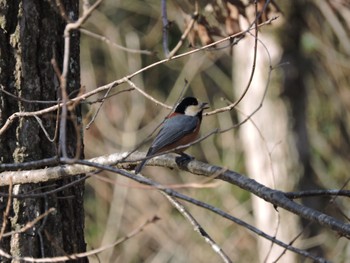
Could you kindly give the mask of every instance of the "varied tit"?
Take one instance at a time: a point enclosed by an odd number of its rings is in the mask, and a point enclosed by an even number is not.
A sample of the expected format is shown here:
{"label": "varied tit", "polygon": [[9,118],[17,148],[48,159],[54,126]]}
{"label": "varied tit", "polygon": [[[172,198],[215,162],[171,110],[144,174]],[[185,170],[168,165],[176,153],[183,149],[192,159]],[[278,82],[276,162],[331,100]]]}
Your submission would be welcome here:
{"label": "varied tit", "polygon": [[[202,117],[203,110],[209,108],[207,103],[203,102],[199,102],[195,97],[186,97],[180,101],[176,107],[174,112],[168,116],[166,120],[165,120],[161,129],[157,135],[147,153],[146,157],[163,152],[188,144],[194,141],[198,138]],[[135,169],[135,174],[138,174],[146,163],[148,159],[144,159]],[[175,152],[181,156],[189,158],[189,156],[183,152],[185,148],[178,150]]]}

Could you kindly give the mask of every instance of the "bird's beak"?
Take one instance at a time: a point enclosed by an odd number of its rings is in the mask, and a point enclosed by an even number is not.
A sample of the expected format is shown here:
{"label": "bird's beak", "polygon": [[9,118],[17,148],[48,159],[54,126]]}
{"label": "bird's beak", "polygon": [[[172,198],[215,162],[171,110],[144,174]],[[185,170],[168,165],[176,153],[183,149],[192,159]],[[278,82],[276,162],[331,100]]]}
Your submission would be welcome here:
{"label": "bird's beak", "polygon": [[202,109],[206,109],[210,108],[207,102],[203,102],[200,104],[200,108]]}

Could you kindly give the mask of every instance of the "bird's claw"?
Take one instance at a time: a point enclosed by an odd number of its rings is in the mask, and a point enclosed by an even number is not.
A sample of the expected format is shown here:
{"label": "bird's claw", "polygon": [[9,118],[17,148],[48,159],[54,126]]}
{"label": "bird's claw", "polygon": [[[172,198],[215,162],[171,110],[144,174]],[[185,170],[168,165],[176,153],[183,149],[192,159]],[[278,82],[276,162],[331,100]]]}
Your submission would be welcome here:
{"label": "bird's claw", "polygon": [[175,160],[178,166],[182,166],[183,167],[188,165],[188,163],[195,159],[194,157],[186,154],[180,154],[182,155],[178,157],[177,156]]}

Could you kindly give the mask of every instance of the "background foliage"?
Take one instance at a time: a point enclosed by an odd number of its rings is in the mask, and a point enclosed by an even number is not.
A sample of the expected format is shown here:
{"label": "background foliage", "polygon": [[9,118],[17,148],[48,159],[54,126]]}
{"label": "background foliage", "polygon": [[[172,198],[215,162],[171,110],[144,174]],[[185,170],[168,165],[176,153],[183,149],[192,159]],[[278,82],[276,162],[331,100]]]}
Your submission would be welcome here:
{"label": "background foliage", "polygon": [[[279,18],[270,26],[261,28],[259,35],[269,35],[281,50],[285,41],[298,41],[289,37],[285,33],[303,23],[297,52],[303,60],[298,71],[288,70],[288,57],[282,57],[283,50],[278,51],[279,55],[272,65],[283,64],[272,72],[272,80],[268,86],[267,96],[283,101],[288,109],[292,108],[294,92],[283,90],[283,81],[287,74],[299,74],[307,90],[300,95],[306,102],[306,127],[310,144],[300,147],[310,154],[309,162],[316,187],[330,189],[348,188],[349,155],[350,151],[349,122],[349,69],[350,42],[349,27],[349,5],[341,1],[292,1],[269,6],[268,18],[279,13]],[[99,175],[111,180],[106,181],[99,177],[89,178],[86,194],[86,238],[90,247],[99,247],[127,234],[148,218],[158,215],[161,220],[141,234],[100,256],[102,262],[217,262],[217,257],[193,231],[183,218],[158,192],[134,184],[123,178],[103,172]],[[82,83],[88,91],[122,77],[152,63],[164,58],[160,1],[106,1],[92,15],[84,26],[90,30],[107,37],[110,41],[131,49],[153,51],[152,55],[126,52],[110,44],[83,34],[81,38]],[[179,97],[184,86],[184,79],[189,80],[190,86],[184,95],[193,95],[210,104],[213,109],[225,106],[227,102],[237,100],[234,72],[241,64],[234,63],[235,47],[226,43],[211,51],[204,51],[151,68],[132,79],[135,84],[160,101],[173,105]],[[84,136],[86,158],[116,152],[132,150],[148,137],[169,112],[134,91],[130,91],[126,83],[112,92],[127,90],[105,101],[97,117]],[[191,211],[214,239],[236,262],[259,262],[258,255],[254,253],[258,239],[246,230],[197,207],[190,207]],[[191,148],[188,152],[198,159],[246,174],[244,148],[238,135],[239,127],[225,133],[212,136]],[[214,205],[253,225],[254,217],[249,193],[220,181],[212,188],[183,188],[181,192]],[[300,238],[297,244],[304,248],[321,246],[325,257],[338,262],[345,262],[348,254],[348,241],[324,231],[311,238]],[[175,46],[185,29],[187,16],[195,11],[192,1],[167,1],[169,25],[169,49]],[[217,39],[230,29],[227,24],[228,10],[210,9],[207,4],[214,1],[200,1],[199,12],[211,26],[207,36]],[[188,173],[156,167],[144,170],[146,175],[166,185],[177,185],[191,183],[201,183],[202,179]],[[235,110],[205,117],[202,128],[203,134],[216,128],[227,128],[238,122],[238,112]],[[344,220],[348,220],[349,201],[338,198],[333,202],[324,200],[324,210]],[[238,10],[241,29],[254,19],[254,6]],[[86,125],[98,108],[97,103],[85,108]],[[288,123],[293,126],[297,118],[294,111],[290,109]],[[200,34],[191,44],[197,46],[206,44]],[[273,122],[278,112],[263,117],[267,123]],[[179,53],[192,48],[186,40]],[[301,171],[295,171],[296,179],[308,175]],[[292,10],[299,12],[299,18],[291,16]],[[275,47],[267,45],[268,52],[273,53]],[[251,69],[250,65],[245,77],[247,83]],[[308,233],[308,226],[301,229]],[[219,20],[220,14],[227,19]]]}

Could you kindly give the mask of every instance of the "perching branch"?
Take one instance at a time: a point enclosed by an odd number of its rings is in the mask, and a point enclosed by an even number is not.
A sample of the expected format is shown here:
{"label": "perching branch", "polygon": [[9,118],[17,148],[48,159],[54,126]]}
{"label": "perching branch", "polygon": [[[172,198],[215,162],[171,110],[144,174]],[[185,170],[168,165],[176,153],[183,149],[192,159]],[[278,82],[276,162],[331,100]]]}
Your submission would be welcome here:
{"label": "perching branch", "polygon": [[[280,191],[269,188],[245,176],[230,170],[226,170],[220,174],[217,178],[235,185],[263,199],[276,207],[280,207],[306,219],[336,231],[340,235],[350,239],[350,225],[342,222],[332,217],[292,201],[287,195]],[[0,173],[0,186],[9,185],[11,178],[13,184],[36,183],[61,179],[68,176],[72,176],[84,173],[95,171],[97,165],[101,165],[105,169],[110,166],[105,165],[113,165],[122,161],[128,153],[118,153],[94,158],[88,161],[76,160],[80,164],[65,165],[43,169],[26,171],[6,172]],[[149,160],[147,165],[154,165],[185,170],[193,174],[209,177],[221,171],[222,167],[211,165],[194,160],[190,161],[186,167],[179,167],[176,163],[174,156],[168,155],[162,155]],[[134,160],[140,160],[145,154],[137,152],[128,157],[129,164],[118,164],[124,169],[133,169],[135,165]],[[117,173],[130,178],[144,184],[149,184],[153,181],[147,181],[124,170],[115,168]],[[96,164],[96,167],[89,167],[83,164],[84,162]]]}

